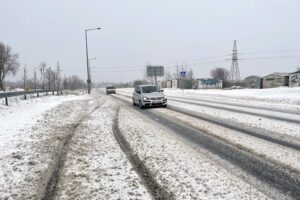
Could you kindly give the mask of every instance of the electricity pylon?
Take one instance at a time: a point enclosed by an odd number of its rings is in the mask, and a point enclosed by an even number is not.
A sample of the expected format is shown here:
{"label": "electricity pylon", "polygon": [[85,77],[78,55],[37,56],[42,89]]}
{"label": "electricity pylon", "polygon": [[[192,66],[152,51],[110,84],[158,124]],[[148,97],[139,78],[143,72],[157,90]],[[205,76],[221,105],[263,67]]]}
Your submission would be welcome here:
{"label": "electricity pylon", "polygon": [[239,70],[238,61],[239,60],[238,57],[237,49],[236,40],[234,40],[234,44],[232,54],[232,59],[231,59],[232,61],[231,68],[229,76],[229,80],[234,83],[238,82],[239,80],[240,82],[240,74]]}

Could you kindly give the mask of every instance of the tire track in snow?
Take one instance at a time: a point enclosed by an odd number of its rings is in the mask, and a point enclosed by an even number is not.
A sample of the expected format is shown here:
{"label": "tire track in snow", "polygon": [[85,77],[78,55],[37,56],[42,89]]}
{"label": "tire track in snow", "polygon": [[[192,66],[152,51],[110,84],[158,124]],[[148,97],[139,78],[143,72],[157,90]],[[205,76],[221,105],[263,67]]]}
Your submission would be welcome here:
{"label": "tire track in snow", "polygon": [[292,114],[300,115],[300,112],[295,110],[282,109],[278,108],[274,108],[263,106],[256,105],[256,106],[242,104],[240,103],[233,103],[225,102],[218,100],[212,100],[204,99],[206,100],[195,98],[190,98],[182,97],[172,96],[168,95],[169,99],[181,99],[185,100],[201,102],[208,103],[214,103],[220,105],[226,105],[231,106],[244,108],[257,109],[268,111],[281,112],[285,113]]}
{"label": "tire track in snow", "polygon": [[[239,147],[222,140],[222,139],[214,137],[196,129],[189,127],[160,115],[154,112],[143,110],[137,108],[134,110],[138,111],[153,120],[168,128],[181,137],[186,139],[190,142],[213,153],[214,154],[240,168],[255,177],[262,181],[269,186],[275,188],[279,191],[292,197],[296,199],[300,199],[300,175],[292,170],[259,156],[245,150]],[[131,107],[131,103],[124,99],[114,96],[117,99],[121,102]]]}
{"label": "tire track in snow", "polygon": [[[240,132],[244,134],[248,135],[280,145],[299,151],[300,151],[300,145],[299,140],[296,139],[285,135],[284,138],[282,135],[271,133],[265,130],[258,130],[258,128],[253,129],[249,126],[243,125],[237,122],[227,122],[224,120],[219,119],[206,116],[199,113],[197,113],[197,114],[192,111],[168,105],[167,109],[186,115],[214,124],[220,126],[236,131]],[[122,94],[117,94],[125,97],[130,98],[130,96]]]}
{"label": "tire track in snow", "polygon": [[265,114],[252,112],[247,111],[238,109],[236,108],[232,108],[224,107],[216,105],[212,105],[198,102],[194,102],[183,100],[176,99],[172,98],[170,98],[172,101],[184,103],[201,106],[205,107],[209,107],[215,109],[225,110],[230,112],[234,112],[238,113],[245,114],[262,117],[274,120],[282,121],[297,124],[299,124],[300,122],[299,120],[297,120],[286,118],[275,116],[273,114],[273,116]]}
{"label": "tire track in snow", "polygon": [[126,140],[123,135],[119,128],[118,122],[119,110],[121,108],[117,107],[116,115],[113,122],[113,133],[120,147],[127,157],[133,166],[135,171],[136,171],[144,183],[154,199],[173,199],[171,194],[159,185],[155,179],[152,174],[144,164],[139,158],[137,154],[135,154],[130,145]]}
{"label": "tire track in snow", "polygon": [[53,164],[48,170],[49,172],[45,174],[49,176],[45,178],[48,179],[47,184],[45,188],[44,187],[40,188],[40,191],[43,191],[42,194],[38,194],[38,198],[37,199],[47,200],[51,200],[55,199],[55,197],[57,190],[57,185],[60,179],[60,172],[64,165],[65,160],[68,150],[69,144],[73,137],[75,133],[78,126],[91,114],[105,103],[105,99],[101,102],[90,111],[83,116],[78,122],[73,124],[71,129],[66,133],[66,137],[61,141],[60,148],[56,157],[53,162]]}

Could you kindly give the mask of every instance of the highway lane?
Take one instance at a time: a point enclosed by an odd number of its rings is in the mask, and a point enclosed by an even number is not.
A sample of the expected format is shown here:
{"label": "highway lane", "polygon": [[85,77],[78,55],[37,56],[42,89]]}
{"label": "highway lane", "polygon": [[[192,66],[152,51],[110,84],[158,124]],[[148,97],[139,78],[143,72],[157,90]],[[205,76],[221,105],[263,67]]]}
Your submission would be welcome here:
{"label": "highway lane", "polygon": [[[199,146],[219,156],[229,162],[246,171],[257,178],[261,180],[268,185],[272,187],[276,188],[284,193],[289,193],[292,197],[296,198],[300,196],[300,192],[298,188],[300,188],[300,180],[299,173],[292,170],[284,166],[277,163],[264,158],[263,156],[260,156],[247,151],[237,146],[231,144],[219,138],[214,137],[194,128],[186,126],[179,122],[169,118],[165,116],[160,115],[151,109],[139,110],[141,109],[134,109],[139,112],[167,127],[173,131],[175,135],[176,134],[186,139],[190,142]],[[132,107],[130,98],[125,99],[116,95],[115,98],[128,106]]]}

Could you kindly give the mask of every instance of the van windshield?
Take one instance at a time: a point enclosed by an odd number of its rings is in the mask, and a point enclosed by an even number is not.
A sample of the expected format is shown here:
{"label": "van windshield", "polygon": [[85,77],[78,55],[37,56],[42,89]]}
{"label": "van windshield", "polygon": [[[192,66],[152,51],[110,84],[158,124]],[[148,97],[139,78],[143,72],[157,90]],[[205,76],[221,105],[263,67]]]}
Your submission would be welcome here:
{"label": "van windshield", "polygon": [[146,93],[159,92],[159,90],[157,86],[145,86],[143,87],[142,88],[142,93]]}
{"label": "van windshield", "polygon": [[105,88],[110,89],[115,89],[115,86],[108,86]]}

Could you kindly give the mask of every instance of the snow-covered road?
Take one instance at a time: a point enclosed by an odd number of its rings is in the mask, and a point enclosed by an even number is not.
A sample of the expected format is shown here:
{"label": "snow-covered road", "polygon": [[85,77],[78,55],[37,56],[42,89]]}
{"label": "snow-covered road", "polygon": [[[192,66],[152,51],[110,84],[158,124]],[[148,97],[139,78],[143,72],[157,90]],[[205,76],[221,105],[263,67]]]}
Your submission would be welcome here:
{"label": "snow-covered road", "polygon": [[[166,91],[175,101],[170,100],[168,104],[177,109],[150,109],[142,110],[132,107],[130,98],[120,95],[105,95],[101,92],[94,90],[92,95],[42,97],[30,99],[26,101],[17,101],[9,107],[0,106],[0,199],[154,199],[161,195],[169,199],[286,199],[299,194],[299,189],[295,189],[299,185],[300,157],[299,144],[300,124],[255,115],[263,114],[289,118],[295,120],[299,119],[298,96],[280,99],[280,94],[276,100],[253,94],[249,99],[241,94],[231,95],[213,92],[206,95],[183,91]],[[221,120],[240,128],[235,129],[208,121],[205,117]],[[195,104],[200,103],[245,111],[254,113],[245,113]],[[242,131],[253,128],[250,132],[261,131],[269,137],[258,137]],[[117,93],[131,95],[132,89],[118,89]],[[122,147],[121,140],[127,144],[127,148]],[[275,140],[283,140],[287,145],[281,144]],[[210,141],[215,144],[206,145],[204,141]],[[185,112],[179,112],[175,110],[180,108]],[[219,152],[218,145],[224,149]],[[234,95],[235,101],[229,101]],[[115,133],[121,134],[121,139]],[[282,113],[286,109],[290,112]],[[289,143],[295,145],[289,147]],[[261,170],[260,174],[256,171]]]}

